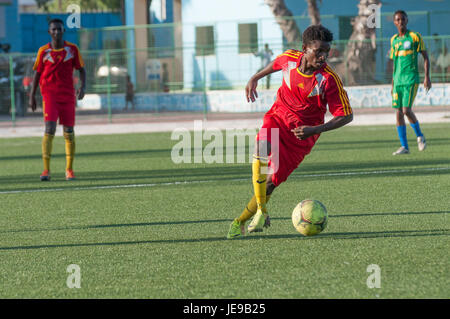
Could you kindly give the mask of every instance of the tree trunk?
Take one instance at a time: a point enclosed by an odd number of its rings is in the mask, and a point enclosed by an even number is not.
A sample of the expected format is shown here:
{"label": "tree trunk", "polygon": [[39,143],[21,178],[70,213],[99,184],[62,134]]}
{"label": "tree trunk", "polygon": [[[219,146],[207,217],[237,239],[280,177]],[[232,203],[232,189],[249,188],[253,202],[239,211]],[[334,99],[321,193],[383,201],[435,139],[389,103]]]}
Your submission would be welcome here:
{"label": "tree trunk", "polygon": [[[376,29],[373,25],[373,19],[374,11],[369,8],[370,5],[380,5],[381,0],[360,0],[358,7],[359,11],[357,16],[352,20],[353,32],[346,47],[345,66],[345,74],[342,74],[347,85],[354,85],[373,84],[375,80],[374,76],[375,72],[376,58]],[[372,22],[368,20],[372,18]]]}
{"label": "tree trunk", "polygon": [[286,7],[284,0],[265,0],[265,2],[270,8],[286,39],[289,45],[294,46],[298,46],[301,41],[301,34],[300,30],[297,25],[295,20],[291,18],[293,16],[291,11]]}
{"label": "tree trunk", "polygon": [[308,5],[308,13],[310,17],[311,21],[311,25],[319,25],[321,22],[320,18],[320,14],[319,10],[317,6],[317,1],[315,0],[306,0],[306,1]]}

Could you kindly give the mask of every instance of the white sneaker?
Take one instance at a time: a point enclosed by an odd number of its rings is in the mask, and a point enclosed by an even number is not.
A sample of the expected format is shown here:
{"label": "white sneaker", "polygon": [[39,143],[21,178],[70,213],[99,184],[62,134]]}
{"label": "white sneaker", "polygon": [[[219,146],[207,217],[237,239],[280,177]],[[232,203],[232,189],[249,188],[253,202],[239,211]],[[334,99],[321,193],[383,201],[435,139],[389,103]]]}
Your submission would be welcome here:
{"label": "white sneaker", "polygon": [[421,136],[417,137],[417,139],[418,147],[419,151],[423,151],[426,147],[426,141],[424,136]]}
{"label": "white sneaker", "polygon": [[409,154],[410,153],[409,150],[402,146],[399,149],[392,154],[393,155]]}

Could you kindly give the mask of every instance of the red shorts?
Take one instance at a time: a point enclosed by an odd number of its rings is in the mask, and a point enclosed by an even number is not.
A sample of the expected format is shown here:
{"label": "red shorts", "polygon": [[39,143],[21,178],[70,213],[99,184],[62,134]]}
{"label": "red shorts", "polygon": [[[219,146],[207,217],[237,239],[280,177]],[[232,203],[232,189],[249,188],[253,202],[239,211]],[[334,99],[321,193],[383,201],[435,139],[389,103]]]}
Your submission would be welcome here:
{"label": "red shorts", "polygon": [[264,117],[262,126],[256,137],[256,141],[260,141],[267,140],[271,145],[271,152],[269,162],[270,173],[272,171],[272,181],[275,186],[279,185],[287,179],[290,174],[294,171],[303,160],[305,156],[309,153],[319,137],[319,135],[315,135],[303,140],[299,140],[290,130],[283,121],[273,114],[266,114]]}
{"label": "red shorts", "polygon": [[73,101],[67,101],[66,97],[64,101],[57,98],[47,96],[43,96],[43,105],[44,121],[52,121],[56,122],[59,118],[59,124],[66,126],[74,126],[75,122],[75,108],[76,100],[74,95]]}

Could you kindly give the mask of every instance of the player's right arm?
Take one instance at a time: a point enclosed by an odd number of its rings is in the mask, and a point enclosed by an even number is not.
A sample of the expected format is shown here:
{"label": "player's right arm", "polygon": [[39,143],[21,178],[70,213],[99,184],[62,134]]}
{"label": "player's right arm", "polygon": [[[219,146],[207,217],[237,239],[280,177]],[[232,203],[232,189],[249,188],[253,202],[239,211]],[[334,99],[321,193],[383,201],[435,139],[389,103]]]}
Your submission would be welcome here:
{"label": "player's right arm", "polygon": [[269,74],[273,73],[277,71],[273,67],[275,61],[273,61],[270,63],[264,68],[251,77],[246,86],[245,90],[247,101],[248,102],[254,102],[258,96],[257,93],[256,89],[258,84],[259,79],[260,79]]}
{"label": "player's right arm", "polygon": [[41,73],[36,71],[33,78],[30,95],[29,100],[29,106],[34,112],[36,109],[36,98],[35,96],[38,84],[40,79]]}
{"label": "player's right arm", "polygon": [[256,91],[257,83],[258,85],[258,80],[270,74],[283,69],[287,68],[290,62],[292,63],[296,62],[297,64],[302,52],[295,50],[288,50],[278,56],[275,60],[271,61],[268,65],[251,77],[245,89],[246,93],[246,97],[248,102],[254,102],[258,96]]}
{"label": "player's right arm", "polygon": [[34,112],[36,109],[36,100],[35,96],[37,88],[38,87],[41,75],[44,69],[43,59],[43,55],[44,51],[48,48],[48,45],[45,45],[38,50],[37,56],[35,62],[32,69],[36,71],[33,78],[30,95],[29,100],[29,106]]}
{"label": "player's right arm", "polygon": [[[393,35],[395,36],[392,36],[390,42],[391,46],[390,51],[389,58],[394,61],[395,49],[393,45],[394,39],[395,39],[397,35]],[[393,63],[393,71],[392,75],[391,90],[391,97],[393,94],[394,81],[395,67],[395,63]]]}

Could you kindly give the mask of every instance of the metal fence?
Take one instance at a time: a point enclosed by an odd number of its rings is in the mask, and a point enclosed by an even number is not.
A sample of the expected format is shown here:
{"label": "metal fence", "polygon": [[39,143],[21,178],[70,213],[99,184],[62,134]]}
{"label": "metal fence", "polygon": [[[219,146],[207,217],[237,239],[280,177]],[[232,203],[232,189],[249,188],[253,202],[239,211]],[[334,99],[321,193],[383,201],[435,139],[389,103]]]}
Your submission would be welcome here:
{"label": "metal fence", "polygon": [[[110,117],[112,112],[110,104],[111,98],[114,94],[126,94],[126,75],[131,73],[136,93],[150,92],[155,93],[207,92],[213,90],[222,90],[243,89],[251,75],[261,68],[261,59],[254,54],[267,43],[273,52],[273,58],[289,48],[283,39],[275,38],[258,38],[256,42],[216,41],[210,45],[183,41],[181,46],[177,46],[181,32],[180,28],[187,25],[170,24],[153,27],[152,32],[148,33],[149,26],[142,26],[131,29],[126,27],[116,28],[104,28],[101,38],[98,30],[82,31],[87,33],[80,33],[80,44],[87,74],[86,94],[99,94],[106,97]],[[36,54],[0,54],[0,114],[10,114],[13,124],[17,117],[27,114],[28,97],[33,73],[32,68]],[[377,30],[379,36],[376,41],[376,50],[372,67],[362,65],[361,69],[365,71],[364,76],[357,85],[391,84],[392,66],[389,57],[390,37],[382,37],[386,31]],[[431,63],[431,77],[433,83],[450,81],[450,57],[448,50],[450,43],[450,35],[423,35]],[[347,49],[349,44],[349,40],[334,40],[328,62],[342,78],[345,85],[349,84],[349,72],[346,61]],[[86,43],[94,43],[92,34],[96,36],[103,47],[92,50],[82,50]],[[279,72],[272,75],[270,81],[270,88],[275,89],[281,84],[281,76]],[[417,18],[429,21],[426,34],[433,31],[432,19],[428,20],[431,14],[427,13],[421,15],[417,14]],[[258,35],[270,27],[269,22],[261,19],[258,23]],[[150,46],[143,48],[139,40],[151,37]],[[260,89],[267,88],[267,79],[262,79],[260,85]],[[423,59],[419,57],[419,67],[423,79]],[[301,17],[298,24],[305,23],[305,17]],[[79,72],[74,72],[75,83]],[[335,17],[322,17],[322,19],[335,19]],[[127,46],[135,48],[127,50]]]}

